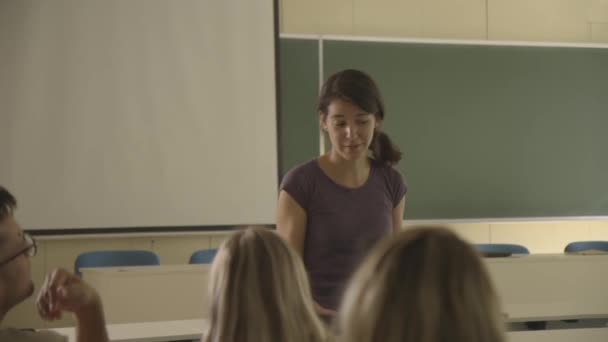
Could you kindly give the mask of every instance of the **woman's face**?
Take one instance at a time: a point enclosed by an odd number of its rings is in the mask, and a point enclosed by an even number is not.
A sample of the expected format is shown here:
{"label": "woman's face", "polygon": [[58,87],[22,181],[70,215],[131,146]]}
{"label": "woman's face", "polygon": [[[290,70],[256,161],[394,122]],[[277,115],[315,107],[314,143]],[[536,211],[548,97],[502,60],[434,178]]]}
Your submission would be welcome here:
{"label": "woman's face", "polygon": [[366,158],[368,153],[368,149],[372,141],[375,129],[380,123],[375,114],[366,112],[351,102],[339,99],[332,101],[328,107],[327,113],[320,113],[321,125],[322,129],[327,133],[331,142],[333,151],[346,160],[356,160],[360,158]]}

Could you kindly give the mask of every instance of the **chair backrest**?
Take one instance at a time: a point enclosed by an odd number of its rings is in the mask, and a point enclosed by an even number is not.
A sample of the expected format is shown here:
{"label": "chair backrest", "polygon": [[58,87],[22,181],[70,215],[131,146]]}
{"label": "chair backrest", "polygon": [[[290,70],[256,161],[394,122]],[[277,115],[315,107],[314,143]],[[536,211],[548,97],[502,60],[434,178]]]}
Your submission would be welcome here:
{"label": "chair backrest", "polygon": [[137,266],[160,265],[160,259],[154,252],[142,250],[114,250],[110,251],[95,251],[82,253],[76,258],[75,265],[75,273],[80,276],[80,269],[87,267],[106,267],[129,266]]}
{"label": "chair backrest", "polygon": [[475,246],[478,251],[483,254],[491,254],[495,253],[502,254],[530,254],[529,250],[525,246],[514,244],[493,244],[476,244]]}
{"label": "chair backrest", "polygon": [[199,250],[193,253],[190,258],[189,263],[192,264],[209,264],[213,262],[214,258],[217,253],[218,249],[202,249],[204,250]]}
{"label": "chair backrest", "polygon": [[592,251],[603,251],[608,252],[608,241],[578,241],[576,242],[572,242],[568,244],[565,248],[565,252],[570,253],[577,252]]}

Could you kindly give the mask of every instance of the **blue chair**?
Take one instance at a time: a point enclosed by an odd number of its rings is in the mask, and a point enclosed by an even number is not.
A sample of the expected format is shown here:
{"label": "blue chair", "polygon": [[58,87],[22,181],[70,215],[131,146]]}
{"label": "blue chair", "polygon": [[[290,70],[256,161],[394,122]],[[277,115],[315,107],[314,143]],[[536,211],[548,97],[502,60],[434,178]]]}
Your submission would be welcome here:
{"label": "blue chair", "polygon": [[79,276],[81,275],[80,270],[81,268],[92,267],[107,267],[130,266],[160,265],[160,259],[154,252],[142,250],[116,250],[114,251],[95,251],[82,253],[76,258],[75,265],[75,273]]}
{"label": "blue chair", "polygon": [[565,252],[568,253],[583,252],[592,250],[603,251],[608,252],[608,241],[578,241],[576,242],[572,242],[568,244],[565,248]]}
{"label": "blue chair", "polygon": [[478,251],[483,254],[489,255],[494,254],[530,254],[529,250],[525,247],[521,245],[513,244],[476,244],[475,246]]}
{"label": "blue chair", "polygon": [[212,263],[218,250],[216,249],[205,249],[194,252],[191,256],[189,262],[191,264],[208,264]]}

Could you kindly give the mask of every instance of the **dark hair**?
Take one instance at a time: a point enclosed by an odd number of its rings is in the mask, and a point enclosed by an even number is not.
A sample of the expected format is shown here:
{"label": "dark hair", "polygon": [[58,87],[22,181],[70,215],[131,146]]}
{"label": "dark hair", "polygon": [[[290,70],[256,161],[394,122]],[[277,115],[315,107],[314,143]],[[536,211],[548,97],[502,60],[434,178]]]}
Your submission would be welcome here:
{"label": "dark hair", "polygon": [[[326,116],[328,112],[328,108],[331,102],[337,99],[348,101],[354,104],[365,111],[370,113],[374,113],[380,120],[384,119],[384,105],[378,87],[372,78],[362,71],[351,69],[347,69],[334,74],[327,79],[322,88],[319,96],[318,109]],[[398,148],[391,140],[386,133],[376,130],[374,134],[372,142],[369,148],[373,157],[378,163],[392,165],[398,163],[401,159],[401,153]]]}
{"label": "dark hair", "polygon": [[0,186],[0,221],[2,221],[9,216],[12,215],[13,210],[16,208],[17,204],[15,197],[7,190],[4,187]]}

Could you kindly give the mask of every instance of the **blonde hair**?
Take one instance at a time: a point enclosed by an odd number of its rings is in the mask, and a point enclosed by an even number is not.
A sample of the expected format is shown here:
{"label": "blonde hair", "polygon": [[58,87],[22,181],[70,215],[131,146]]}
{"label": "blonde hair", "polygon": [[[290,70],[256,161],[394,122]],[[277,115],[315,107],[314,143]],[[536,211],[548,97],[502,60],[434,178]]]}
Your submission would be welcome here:
{"label": "blonde hair", "polygon": [[211,310],[210,315],[210,327],[203,341],[208,342],[312,342],[325,341],[327,333],[324,326],[316,315],[312,305],[312,298],[306,273],[300,258],[276,233],[268,229],[250,228],[234,234],[221,245],[212,267],[210,285]]}
{"label": "blonde hair", "polygon": [[505,326],[494,287],[479,255],[472,247],[447,229],[435,227],[417,227],[400,232],[396,237],[386,240],[373,251],[355,275],[346,293],[339,319],[342,341],[355,342],[390,341],[409,342],[442,342],[446,341],[467,342],[505,342],[504,331]]}

